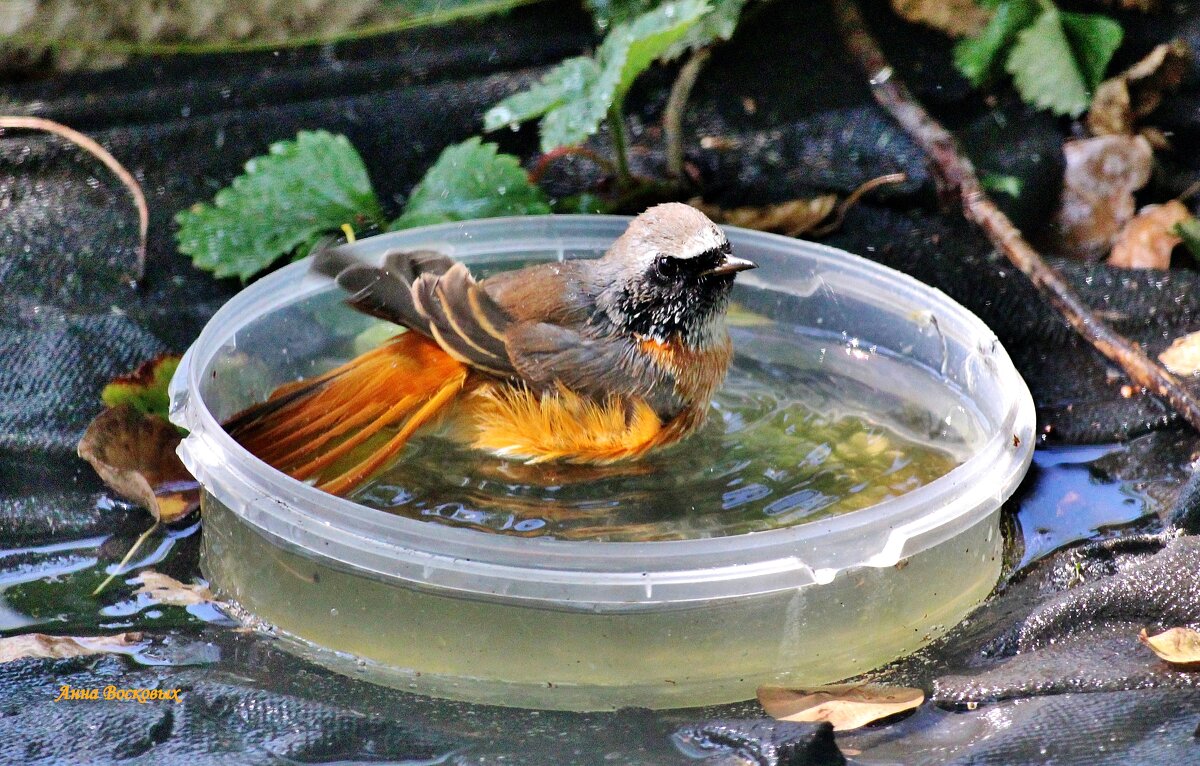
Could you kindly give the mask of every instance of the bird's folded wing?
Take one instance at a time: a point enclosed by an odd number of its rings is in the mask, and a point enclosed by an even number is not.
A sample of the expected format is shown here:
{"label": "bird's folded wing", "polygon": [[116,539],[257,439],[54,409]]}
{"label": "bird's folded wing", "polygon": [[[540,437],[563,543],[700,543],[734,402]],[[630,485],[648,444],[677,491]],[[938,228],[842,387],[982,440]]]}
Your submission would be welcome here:
{"label": "bird's folded wing", "polygon": [[572,391],[600,401],[616,396],[645,401],[661,417],[668,419],[676,414],[683,404],[676,393],[673,379],[645,355],[636,353],[635,346],[617,339],[592,339],[559,325],[544,323],[527,323],[512,326],[507,333],[509,357],[516,372],[535,389],[548,390],[560,385]]}

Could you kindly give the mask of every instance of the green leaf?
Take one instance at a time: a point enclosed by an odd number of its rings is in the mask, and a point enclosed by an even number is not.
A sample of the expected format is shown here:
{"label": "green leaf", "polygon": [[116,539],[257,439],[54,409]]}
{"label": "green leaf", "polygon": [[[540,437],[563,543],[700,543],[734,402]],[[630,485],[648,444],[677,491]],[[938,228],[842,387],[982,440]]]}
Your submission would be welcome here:
{"label": "green leaf", "polygon": [[1070,41],[1082,75],[1090,93],[1102,82],[1110,61],[1123,40],[1123,31],[1119,23],[1111,19],[1098,15],[1065,12],[1061,14],[1063,26]]}
{"label": "green leaf", "polygon": [[565,103],[585,100],[587,90],[593,85],[599,75],[599,66],[590,57],[578,57],[565,60],[547,74],[535,85],[528,90],[510,96],[491,108],[484,116],[484,131],[493,131],[505,126],[514,127],[520,123],[545,114],[550,111],[562,107]]}
{"label": "green leaf", "polygon": [[169,406],[168,386],[180,362],[180,357],[176,355],[163,355],[140,365],[134,372],[119,376],[104,387],[101,392],[101,399],[105,405],[113,408],[127,403],[142,413],[158,416],[167,421]]}
{"label": "green leaf", "polygon": [[705,47],[719,41],[729,40],[735,32],[742,12],[748,0],[711,0],[712,10],[704,15],[676,42],[668,47],[662,58],[666,60],[672,60],[685,53]]}
{"label": "green leaf", "polygon": [[616,25],[630,21],[637,16],[652,10],[656,4],[655,0],[586,0],[585,4],[592,15],[596,28],[600,31],[605,31]]}
{"label": "green leaf", "polygon": [[1110,20],[1094,15],[1064,14],[1048,4],[1042,14],[1029,26],[1020,32],[1006,64],[1007,71],[1012,74],[1016,88],[1026,102],[1064,115],[1079,116],[1088,106],[1092,89],[1099,81],[1121,38],[1120,27]]}
{"label": "green leaf", "polygon": [[984,172],[980,178],[981,186],[987,191],[1006,194],[1015,199],[1021,195],[1023,188],[1023,183],[1021,179],[1015,176],[991,172]]}
{"label": "green leaf", "polygon": [[404,212],[389,228],[395,230],[424,225],[469,219],[516,215],[529,215],[550,213],[550,207],[543,192],[531,183],[516,157],[498,153],[495,144],[483,144],[477,136],[462,143],[447,147],[413,190]]}
{"label": "green leaf", "polygon": [[954,57],[956,66],[976,87],[980,87],[994,77],[1002,59],[1014,42],[1019,32],[1033,22],[1040,10],[1036,0],[1008,0],[997,5],[995,14],[989,23],[978,35],[960,40],[955,46]]}
{"label": "green leaf", "polygon": [[1181,238],[1185,247],[1192,256],[1198,261],[1200,261],[1200,221],[1193,217],[1185,221],[1176,224],[1174,228],[1175,234]]}
{"label": "green leaf", "polygon": [[492,130],[541,116],[540,143],[544,153],[561,146],[579,144],[595,133],[612,108],[619,110],[628,91],[636,77],[662,56],[690,30],[710,8],[704,0],[675,0],[614,27],[602,43],[593,59],[581,58],[571,59],[557,67],[529,90],[504,99],[484,116],[485,130]]}
{"label": "green leaf", "polygon": [[191,256],[195,265],[220,277],[236,276],[245,280],[304,243],[309,243],[322,233],[336,231],[341,224],[365,220],[379,222],[383,215],[361,158],[345,137],[317,131],[298,133],[296,140],[279,142],[270,146],[269,154],[251,159],[245,166],[245,172],[217,194],[212,203],[200,203],[175,216],[180,228],[176,236],[180,251]]}

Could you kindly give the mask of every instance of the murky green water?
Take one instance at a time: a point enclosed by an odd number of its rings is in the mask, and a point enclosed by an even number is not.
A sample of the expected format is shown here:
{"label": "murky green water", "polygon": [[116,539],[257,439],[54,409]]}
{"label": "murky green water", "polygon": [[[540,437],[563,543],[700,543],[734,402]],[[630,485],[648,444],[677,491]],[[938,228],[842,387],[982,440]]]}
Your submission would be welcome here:
{"label": "murky green water", "polygon": [[904,386],[938,384],[932,375],[880,353],[855,359],[839,340],[802,334],[784,325],[754,320],[734,330],[737,357],[703,429],[682,442],[634,462],[601,467],[557,464],[531,465],[493,457],[432,437],[415,441],[399,462],[351,496],[359,502],[417,519],[514,535],[614,541],[681,539],[736,534],[790,525],[859,509],[915,489],[946,473],[969,455],[972,421],[946,422],[946,412],[933,412],[905,398],[903,390],[885,391],[856,379],[864,371],[841,368],[871,365],[870,377]]}

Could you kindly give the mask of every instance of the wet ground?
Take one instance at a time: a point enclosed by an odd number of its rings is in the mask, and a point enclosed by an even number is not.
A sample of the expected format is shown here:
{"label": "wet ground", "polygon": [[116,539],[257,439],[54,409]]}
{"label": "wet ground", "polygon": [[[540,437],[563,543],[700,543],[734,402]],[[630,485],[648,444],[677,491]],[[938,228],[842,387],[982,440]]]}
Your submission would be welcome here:
{"label": "wet ground", "polygon": [[[91,133],[132,169],[147,190],[153,219],[146,278],[135,292],[115,277],[134,255],[136,224],[123,191],[97,163],[51,139],[6,135],[0,147],[0,631],[72,634],[138,628],[149,642],[129,655],[0,664],[0,762],[205,762],[376,761],[419,763],[693,763],[671,734],[708,719],[733,721],[714,757],[790,763],[820,763],[818,747],[801,754],[804,730],[731,736],[744,719],[762,719],[756,703],[701,710],[580,715],[499,709],[431,700],[342,678],[280,652],[269,636],[237,631],[209,608],[160,607],[135,597],[127,576],[148,565],[184,581],[197,577],[199,525],[191,521],[157,534],[99,598],[89,596],[151,522],[146,512],[112,499],[73,449],[104,381],[162,350],[183,350],[214,310],[240,287],[196,272],[173,248],[171,216],[229,182],[245,160],[304,127],[345,132],[361,152],[390,213],[442,146],[477,132],[482,111],[545,66],[592,44],[585,17],[565,5],[546,5],[482,26],[433,30],[312,51],[133,62],[118,73],[25,77],[4,88],[7,111],[49,116]],[[1174,425],[1153,398],[1121,395],[1124,378],[1077,341],[956,212],[940,210],[918,151],[871,102],[857,71],[841,52],[826,9],[778,2],[756,15],[731,44],[718,50],[698,88],[688,121],[689,153],[710,199],[723,204],[770,201],[851,188],[884,172],[905,171],[910,182],[856,208],[828,242],[911,273],[967,304],[996,330],[1031,385],[1046,438],[1024,487],[1010,504],[1010,568],[993,599],[948,637],[882,673],[883,679],[923,686],[937,702],[902,720],[836,737],[855,763],[1200,763],[1193,733],[1200,713],[1190,674],[1165,671],[1137,653],[1135,626],[1200,621],[1199,554],[1189,541],[1137,538],[1162,530],[1200,440]],[[898,68],[927,103],[969,141],[978,166],[1024,177],[1029,194],[1005,205],[1031,230],[1045,220],[1056,196],[1059,145],[1071,126],[1029,111],[1002,90],[995,109],[951,73],[946,40],[895,20],[881,5],[870,12]],[[1153,352],[1200,323],[1197,273],[1132,274],[1070,264],[1065,270],[1086,297]],[[51,702],[61,684],[183,687],[187,700],[174,709],[148,705],[65,705]],[[1115,66],[1130,63],[1153,42],[1180,35],[1200,49],[1200,15],[1183,3],[1153,17],[1124,15],[1128,38]],[[636,164],[648,173],[660,164],[655,128],[672,72],[650,74],[635,92]],[[1195,86],[1164,107],[1160,122],[1183,147],[1200,137]],[[1167,155],[1158,191],[1196,171],[1194,152]],[[537,136],[527,130],[499,137],[506,149],[530,157]],[[730,137],[736,150],[700,149],[703,135]]]}

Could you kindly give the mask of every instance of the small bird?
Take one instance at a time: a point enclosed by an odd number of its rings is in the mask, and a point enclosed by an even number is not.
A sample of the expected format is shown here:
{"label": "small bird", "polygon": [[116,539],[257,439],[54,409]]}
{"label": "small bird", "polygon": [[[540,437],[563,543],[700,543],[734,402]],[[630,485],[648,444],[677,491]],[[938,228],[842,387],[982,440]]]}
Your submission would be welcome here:
{"label": "small bird", "polygon": [[384,344],[320,376],[282,385],[265,401],[229,419],[225,428],[246,448],[271,465],[333,494],[348,494],[399,454],[414,433],[439,421],[449,437],[496,455],[528,462],[557,461],[604,464],[637,457],[692,433],[702,423],[732,359],[732,343],[723,322],[735,276],[756,264],[734,256],[725,233],[701,212],[685,204],[668,202],[642,212],[601,258],[540,264],[475,281],[465,265],[433,251],[389,252],[379,267],[364,264],[338,248],[325,249],[314,258],[313,269],[332,278],[349,294],[349,306],[408,328]]}

